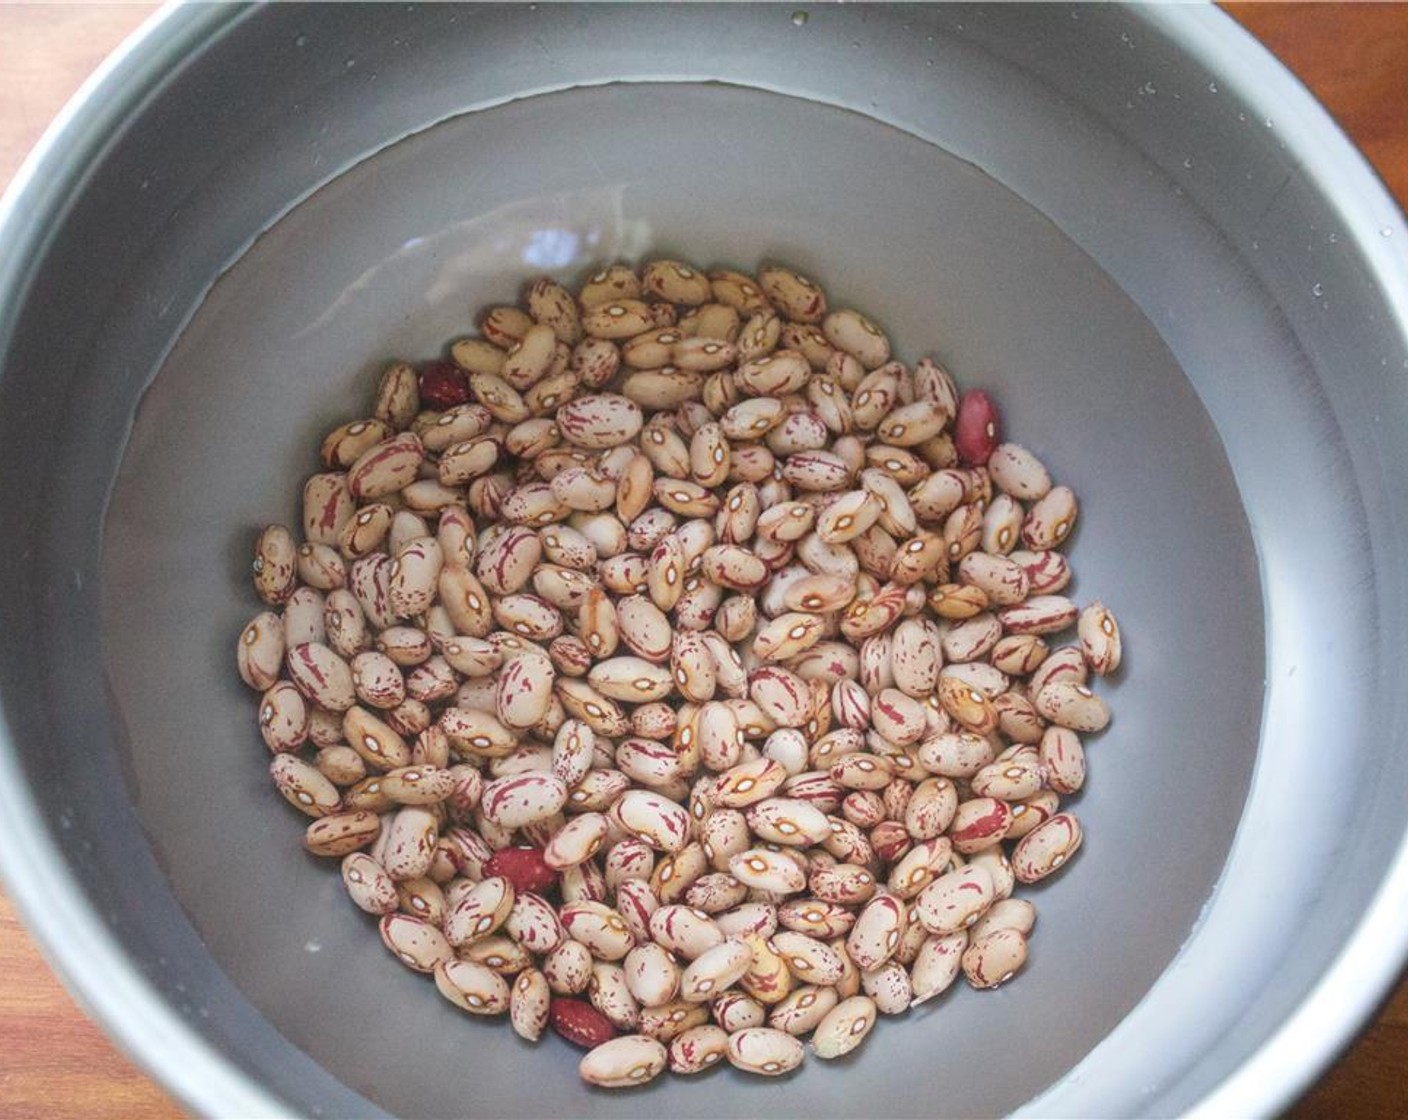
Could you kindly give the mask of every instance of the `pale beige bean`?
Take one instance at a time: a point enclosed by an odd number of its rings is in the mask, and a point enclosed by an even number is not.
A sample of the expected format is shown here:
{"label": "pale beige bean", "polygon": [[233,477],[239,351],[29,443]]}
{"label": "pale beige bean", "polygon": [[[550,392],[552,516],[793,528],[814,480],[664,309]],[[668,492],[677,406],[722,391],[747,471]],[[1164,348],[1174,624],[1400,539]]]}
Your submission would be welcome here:
{"label": "pale beige bean", "polygon": [[[924,704],[894,687],[881,690],[871,701],[871,724],[877,732],[893,743],[905,745],[917,742],[924,735],[926,724]],[[893,665],[893,649],[890,660]]]}
{"label": "pale beige bean", "polygon": [[391,426],[379,419],[368,419],[346,423],[336,428],[325,437],[320,448],[320,459],[326,467],[335,470],[345,470],[353,464],[365,450],[393,434]]}
{"label": "pale beige bean", "polygon": [[[387,710],[399,707],[406,700],[406,688],[404,675],[395,660],[382,651],[364,651],[354,656],[349,666],[357,699],[374,708]],[[413,631],[417,636],[417,655],[422,648],[425,655],[421,660],[428,659],[430,652],[429,643],[419,631]],[[398,652],[405,657],[405,647],[399,647]],[[404,632],[410,628],[401,628]]]}
{"label": "pale beige bean", "polygon": [[[1026,634],[1022,635],[1009,635],[998,640],[989,652],[989,658],[992,665],[1001,671],[1016,676],[1027,675],[1038,667],[1047,657],[1050,647],[1037,635]],[[999,726],[1003,715],[999,710]]]}
{"label": "pale beige bean", "polygon": [[484,788],[479,809],[490,822],[507,829],[516,829],[547,819],[562,810],[567,802],[568,790],[566,783],[555,773],[538,771],[491,780]]}
{"label": "pale beige bean", "polygon": [[[1007,751],[998,759],[979,770],[970,780],[971,790],[981,798],[994,798],[1009,802],[1022,800],[1036,793],[1045,783],[1046,775],[1045,768],[1034,750],[1026,747],[1026,753],[1018,757],[1009,757]],[[961,822],[955,821],[956,827],[961,827]]]}
{"label": "pale beige bean", "polygon": [[316,590],[328,591],[345,586],[347,578],[346,564],[337,550],[328,545],[306,543],[298,547],[296,566],[298,579]]}
{"label": "pale beige bean", "polygon": [[569,803],[573,811],[603,811],[609,809],[630,786],[630,779],[620,771],[604,769],[595,769],[588,772],[572,789],[569,795]]}
{"label": "pale beige bean", "polygon": [[[668,660],[671,652],[672,631],[668,616],[649,598],[642,595],[627,595],[616,602],[614,622],[621,640],[637,655],[649,661],[658,663]],[[606,643],[595,643],[588,634],[584,638],[598,657],[609,656],[610,651],[596,648]]]}
{"label": "pale beige bean", "polygon": [[1045,684],[1033,697],[1037,712],[1053,723],[1079,732],[1096,733],[1108,726],[1110,719],[1109,706],[1086,685],[1061,682]]}
{"label": "pale beige bean", "polygon": [[537,1041],[548,1024],[550,1010],[551,990],[543,973],[534,967],[520,972],[514,983],[510,998],[509,1011],[510,1021],[515,1033],[529,1041]]}
{"label": "pale beige bean", "polygon": [[605,961],[597,961],[593,966],[591,979],[587,991],[589,1002],[599,1011],[619,1030],[632,1031],[638,1027],[640,1018],[640,1007],[625,985],[624,972],[620,965]]}
{"label": "pale beige bean", "polygon": [[656,325],[649,306],[640,300],[628,299],[619,299],[597,304],[587,309],[581,320],[582,328],[589,337],[615,340],[626,339],[641,333]]}
{"label": "pale beige bean", "polygon": [[750,890],[726,872],[709,872],[699,876],[684,893],[683,900],[686,904],[712,915],[717,916],[745,903]]}
{"label": "pale beige bean", "polygon": [[852,479],[852,470],[845,460],[830,451],[819,450],[799,453],[788,456],[782,467],[782,478],[799,489],[811,492],[829,492],[843,489]]}
{"label": "pale beige bean", "polygon": [[708,1000],[732,986],[751,968],[754,959],[751,947],[744,942],[729,940],[715,946],[702,953],[687,966],[680,978],[679,998],[689,1002],[700,1002]]}
{"label": "pale beige bean", "polygon": [[443,710],[437,724],[445,733],[455,749],[483,757],[499,757],[510,752],[517,743],[513,734],[488,712],[453,706]]}
{"label": "pale beige bean", "polygon": [[1052,485],[1050,476],[1043,464],[1028,449],[1013,443],[1002,443],[995,448],[986,464],[992,480],[1003,492],[1023,501],[1033,501],[1045,497]]}
{"label": "pale beige bean", "polygon": [[804,1059],[804,1048],[800,1041],[783,1031],[767,1027],[743,1028],[731,1034],[728,1040],[728,1059],[734,1067],[746,1072],[770,1076],[780,1076],[799,1066]]}
{"label": "pale beige bean", "polygon": [[843,1056],[858,1047],[871,1031],[877,1018],[878,1010],[874,1000],[865,995],[856,995],[841,1001],[828,1012],[817,1025],[812,1040],[813,1053],[819,1058],[827,1060]]}
{"label": "pale beige bean", "polygon": [[677,1036],[669,1043],[669,1066],[672,1071],[679,1074],[693,1074],[712,1067],[727,1057],[728,1032],[721,1027],[711,1024],[704,1024],[688,1029]]}
{"label": "pale beige bean", "polygon": [[361,757],[368,766],[378,771],[386,771],[409,765],[411,761],[411,751],[404,738],[382,719],[363,708],[352,706],[343,713],[342,728],[344,739]]}
{"label": "pale beige bean", "polygon": [[827,341],[837,349],[853,356],[868,370],[872,370],[884,364],[890,357],[890,342],[874,323],[858,312],[850,309],[831,312],[826,316],[821,325]]}
{"label": "pale beige bean", "polygon": [[[368,624],[378,630],[387,628],[399,621],[390,603],[390,573],[392,562],[388,555],[378,551],[357,559],[350,569],[349,587],[360,613],[355,614],[349,610],[340,610],[341,619],[335,622],[330,613],[328,620],[329,641],[333,641],[335,632],[340,630],[342,646],[359,650],[369,647],[371,636],[357,631],[357,623]],[[328,595],[329,606],[336,602],[347,602],[343,592],[335,591]]]}
{"label": "pale beige bean", "polygon": [[803,389],[811,375],[811,366],[803,355],[791,349],[779,349],[769,354],[744,361],[734,373],[734,382],[741,392],[751,397],[780,398]]}
{"label": "pale beige bean", "polygon": [[924,700],[932,695],[937,685],[939,671],[942,666],[942,643],[937,630],[928,620],[907,618],[899,622],[893,632],[890,654],[890,669],[896,689],[908,696]]}
{"label": "pale beige bean", "polygon": [[1098,599],[1083,610],[1078,618],[1078,630],[1083,654],[1092,671],[1101,676],[1107,675],[1118,669],[1123,654],[1119,628],[1114,615]]}
{"label": "pale beige bean", "polygon": [[730,447],[721,427],[716,423],[709,423],[702,426],[693,433],[690,444],[690,476],[695,483],[707,487],[716,487],[723,483],[728,475],[730,463]]}
{"label": "pale beige bean", "polygon": [[796,1037],[811,1033],[822,1020],[837,1004],[839,997],[834,988],[808,984],[793,990],[771,1010],[767,1025]]}
{"label": "pale beige bean", "polygon": [[402,362],[394,362],[387,367],[380,379],[373,411],[375,418],[396,429],[401,429],[410,425],[419,408],[418,379],[415,369]]}
{"label": "pale beige bean", "polygon": [[276,753],[295,750],[308,740],[309,714],[307,703],[291,682],[284,680],[276,683],[265,692],[261,699],[258,714],[258,723],[262,737],[270,751]]}
{"label": "pale beige bean", "polygon": [[376,840],[381,828],[380,818],[374,813],[362,811],[325,816],[312,822],[305,832],[304,846],[311,854],[330,857],[341,857],[370,845]]}
{"label": "pale beige bean", "polygon": [[[703,372],[712,372],[725,369],[739,360],[739,352],[736,346],[718,333],[702,334],[696,337],[686,338],[673,345],[671,353],[671,362],[681,370]],[[705,324],[706,329],[717,331],[718,324]]]}
{"label": "pale beige bean", "polygon": [[892,409],[878,425],[877,434],[886,444],[903,448],[916,447],[940,435],[950,418],[943,409],[932,401],[920,400]]}
{"label": "pale beige bean", "polygon": [[1038,748],[1040,764],[1045,772],[1047,785],[1058,794],[1071,794],[1077,792],[1084,784],[1086,772],[1085,754],[1080,738],[1075,732],[1065,727],[1054,726],[1046,729],[1042,734]]}
{"label": "pale beige bean", "polygon": [[356,501],[348,487],[346,473],[332,472],[312,476],[306,481],[303,493],[302,524],[304,539],[310,543],[337,547],[344,525],[356,511]]}
{"label": "pale beige bean", "polygon": [[593,513],[609,510],[616,502],[618,487],[616,481],[593,469],[577,467],[565,470],[556,475],[549,485],[550,492],[557,502],[571,510]]}
{"label": "pale beige bean", "polygon": [[1020,839],[1057,813],[1060,805],[1060,797],[1054,790],[1044,790],[1022,802],[1012,806],[1012,822],[1009,826],[1006,839],[1015,841]]}
{"label": "pale beige bean", "polygon": [[575,446],[597,450],[618,446],[635,438],[641,431],[643,416],[639,405],[623,396],[612,394],[596,394],[576,398],[559,407],[556,413],[556,422],[564,438]]}
{"label": "pale beige bean", "polygon": [[1028,682],[1028,689],[1032,698],[1050,683],[1086,684],[1089,676],[1088,667],[1081,649],[1075,646],[1065,646],[1052,651],[1032,673]]}
{"label": "pale beige bean", "polygon": [[1025,512],[1020,503],[1006,493],[998,493],[984,511],[981,541],[981,550],[989,555],[1015,556],[1014,550],[1020,541],[1020,531]]}
{"label": "pale beige bean", "polygon": [[510,660],[500,673],[495,688],[495,711],[504,726],[513,730],[521,730],[533,727],[545,716],[551,703],[556,673],[549,658],[535,653],[525,653]]}
{"label": "pale beige bean", "polygon": [[593,957],[589,949],[579,941],[567,939],[543,957],[541,969],[553,992],[564,995],[575,995],[584,992],[589,985],[592,973]]}
{"label": "pale beige bean", "polygon": [[388,574],[388,593],[391,610],[399,617],[408,617],[422,613],[432,604],[435,598],[440,570],[443,565],[443,555],[438,539],[425,536],[410,541],[397,552]]}
{"label": "pale beige bean", "polygon": [[[825,295],[821,288],[812,281],[788,269],[778,266],[764,266],[758,272],[758,285],[767,300],[788,319],[800,323],[820,323],[827,310]],[[741,290],[752,287],[745,282],[741,281]],[[716,293],[720,282],[715,279]]]}
{"label": "pale beige bean", "polygon": [[634,998],[643,1006],[659,1006],[674,1000],[679,992],[682,973],[673,956],[659,944],[647,942],[631,949],[624,960],[626,984]]}
{"label": "pale beige bean", "polygon": [[[316,768],[326,777],[340,787],[355,786],[367,778],[367,768],[360,756],[351,748],[339,743],[319,749],[315,761]],[[351,809],[367,807],[348,803],[344,807]],[[368,807],[378,811],[389,806],[378,805]]]}
{"label": "pale beige bean", "polygon": [[840,981],[845,971],[841,956],[822,940],[794,930],[781,930],[774,935],[770,944],[772,949],[781,956],[791,974],[800,982],[826,987],[836,984]]}
{"label": "pale beige bean", "polygon": [[[494,643],[476,637],[456,636],[440,646],[441,655],[456,672],[470,678],[487,677],[499,669],[504,660],[504,654]],[[409,636],[405,642],[398,640],[399,636],[388,638],[398,627],[380,634],[379,643],[388,647],[387,652],[394,658],[398,656],[411,660],[412,665],[422,663],[430,656],[430,642],[422,636],[417,640]]]}
{"label": "pale beige bean", "polygon": [[895,960],[890,960],[875,969],[861,971],[862,991],[875,1002],[876,1009],[880,1014],[897,1015],[906,1011],[911,1004],[914,995],[908,972],[904,966]]}
{"label": "pale beige bean", "polygon": [[1013,551],[1010,558],[1022,565],[1027,572],[1033,594],[1054,594],[1064,589],[1071,581],[1071,567],[1063,554],[1054,550],[1031,551]]}
{"label": "pale beige bean", "polygon": [[874,525],[883,510],[880,501],[869,490],[854,490],[842,494],[822,510],[817,517],[816,532],[826,542],[836,544],[853,540]]}
{"label": "pale beige bean", "polygon": [[958,807],[958,796],[952,781],[945,777],[923,779],[916,787],[905,808],[904,821],[907,831],[917,839],[923,841],[937,838],[950,826]]}
{"label": "pale beige bean", "polygon": [[703,703],[713,698],[717,687],[717,668],[713,657],[700,635],[695,631],[680,630],[675,632],[671,646],[671,671],[675,685],[682,696],[696,703]]}
{"label": "pale beige bean", "polygon": [[605,302],[622,299],[639,299],[642,293],[641,280],[631,268],[625,265],[615,264],[592,275],[583,285],[578,294],[578,302],[582,308],[589,308]]}
{"label": "pale beige bean", "polygon": [[994,988],[1010,979],[1025,964],[1027,957],[1027,939],[1020,931],[1010,928],[999,928],[974,939],[962,956],[963,971],[970,984],[976,988]]}
{"label": "pale beige bean", "polygon": [[1067,487],[1058,485],[1033,504],[1028,511],[1022,526],[1022,539],[1028,548],[1038,550],[1056,548],[1067,539],[1075,524],[1078,508],[1074,493]]}
{"label": "pale beige bean", "polygon": [[849,956],[862,971],[877,969],[892,956],[898,947],[907,925],[907,909],[902,900],[891,894],[883,894],[875,897],[866,904],[846,940],[846,946]]}
{"label": "pale beige bean", "polygon": [[419,919],[404,914],[388,914],[382,918],[379,927],[383,943],[406,966],[418,972],[433,973],[439,965],[454,961],[454,950],[439,929]]}
{"label": "pale beige bean", "polygon": [[443,996],[462,1010],[476,1015],[499,1015],[510,1009],[510,990],[503,978],[490,968],[468,960],[461,959],[440,962],[434,969],[435,986]]}
{"label": "pale beige bean", "polygon": [[382,776],[382,793],[398,804],[434,804],[442,802],[456,790],[456,776],[450,771],[426,765],[413,765],[394,769]]}
{"label": "pale beige bean", "polygon": [[354,904],[367,913],[383,915],[395,912],[398,906],[398,897],[396,883],[372,857],[364,852],[358,851],[345,856],[341,866],[341,875],[345,887]]}
{"label": "pale beige bean", "polygon": [[280,525],[270,525],[263,530],[257,539],[252,567],[253,586],[262,600],[272,606],[286,602],[297,584],[297,571],[298,553],[295,541],[288,529]]}
{"label": "pale beige bean", "polygon": [[[725,935],[719,926],[710,916],[699,910],[684,905],[664,905],[655,910],[649,917],[649,932],[654,941],[674,954],[687,960],[693,960],[725,940]],[[745,937],[750,946],[757,947]]]}
{"label": "pale beige bean", "polygon": [[288,802],[308,816],[317,818],[327,816],[338,811],[342,800],[337,787],[312,765],[290,753],[281,753],[274,756],[269,765],[270,774],[276,787]]}
{"label": "pale beige bean", "polygon": [[844,906],[813,897],[789,900],[777,907],[778,924],[786,929],[820,939],[844,938],[854,924],[855,914]]}
{"label": "pale beige bean", "polygon": [[[535,281],[528,291],[526,299],[529,312],[533,320],[551,326],[560,340],[570,346],[580,340],[582,327],[576,303],[571,294],[564,286],[549,278],[543,277]],[[512,321],[520,340],[526,336],[529,323],[519,318]],[[499,341],[487,318],[480,326],[483,331],[492,341]],[[504,321],[500,318],[494,326]],[[499,313],[505,309],[496,309]]]}
{"label": "pale beige bean", "polygon": [[678,852],[688,842],[689,818],[687,810],[667,797],[653,791],[633,789],[621,795],[611,808],[610,817],[623,831],[644,841],[653,848],[667,852]]}
{"label": "pale beige bean", "polygon": [[560,870],[579,865],[596,854],[605,840],[608,829],[606,816],[596,813],[585,813],[574,817],[555,833],[543,853],[544,861],[551,867]]}
{"label": "pale beige bean", "polygon": [[981,867],[968,866],[943,875],[921,891],[916,900],[916,915],[925,928],[935,934],[947,934],[966,929],[978,920],[995,899],[991,874]]}
{"label": "pale beige bean", "polygon": [[428,873],[433,858],[438,831],[438,819],[432,811],[420,806],[409,806],[400,809],[393,815],[385,833],[379,861],[393,880],[400,882],[422,878]]}
{"label": "pale beige bean", "polygon": [[590,727],[581,720],[569,719],[564,721],[555,736],[553,748],[552,769],[569,787],[575,786],[584,777],[591,766],[596,738]]}
{"label": "pale beige bean", "polygon": [[[475,573],[485,589],[497,595],[508,595],[519,591],[528,583],[542,556],[542,543],[537,532],[527,527],[508,527],[482,546],[475,567]],[[488,609],[486,604],[474,610]]]}
{"label": "pale beige bean", "polygon": [[677,327],[663,327],[645,331],[625,341],[620,348],[621,360],[627,365],[635,369],[646,370],[658,369],[669,364],[675,345],[684,339],[684,333]]}
{"label": "pale beige bean", "polygon": [[1012,868],[1018,882],[1029,883],[1039,881],[1066,864],[1079,848],[1083,839],[1083,831],[1077,818],[1072,813],[1058,813],[1036,827],[1019,841],[1012,854]]}
{"label": "pale beige bean", "polygon": [[910,969],[910,981],[912,992],[911,1006],[917,1006],[941,994],[949,988],[960,973],[962,956],[969,943],[969,934],[966,929],[944,934],[930,934],[922,944]]}
{"label": "pale beige bean", "polygon": [[507,920],[515,902],[515,893],[510,881],[500,876],[494,876],[468,887],[452,905],[445,918],[444,931],[449,943],[457,947],[488,937],[500,928]]}
{"label": "pale beige bean", "polygon": [[441,486],[462,486],[492,471],[503,450],[499,442],[488,435],[449,445],[442,454],[436,469]]}
{"label": "pale beige bean", "polygon": [[852,418],[857,428],[873,430],[897,403],[902,370],[898,363],[882,364],[860,379],[851,397]]}
{"label": "pale beige bean", "polygon": [[541,897],[530,892],[516,893],[508,915],[502,927],[505,933],[526,950],[537,955],[548,953],[557,948],[568,937],[553,906]]}
{"label": "pale beige bean", "polygon": [[961,803],[948,832],[955,851],[966,855],[996,846],[1005,837],[1012,818],[1010,806],[1006,802],[993,797],[976,797]]}
{"label": "pale beige bean", "polygon": [[957,568],[961,582],[980,588],[987,596],[990,602],[999,606],[1015,606],[1025,600],[1030,590],[1029,578],[1024,568],[1006,556],[993,555],[986,552],[975,551],[964,557]]}
{"label": "pale beige bean", "polygon": [[667,668],[638,657],[616,657],[598,663],[587,673],[587,679],[596,689],[612,699],[638,703],[665,699],[673,689],[672,675]]}
{"label": "pale beige bean", "polygon": [[887,888],[899,898],[911,899],[931,883],[948,865],[952,848],[951,841],[943,837],[936,837],[916,844],[893,864],[887,882]]}
{"label": "pale beige bean", "polygon": [[1028,900],[1013,898],[1005,898],[996,902],[970,930],[971,937],[975,943],[988,933],[998,929],[1013,929],[1025,936],[1031,932],[1035,924],[1036,916],[1035,907]]}
{"label": "pale beige bean", "polygon": [[767,1011],[762,1003],[743,992],[738,990],[730,990],[717,998],[712,1005],[712,1013],[715,1020],[722,1029],[729,1033],[750,1027],[762,1026],[766,1023]]}
{"label": "pale beige bean", "polygon": [[[249,687],[262,691],[270,689],[279,679],[285,656],[285,637],[283,623],[279,616],[268,610],[254,617],[242,630],[237,645],[237,663],[241,678]],[[298,692],[306,694],[305,689],[300,687]]]}
{"label": "pale beige bean", "polygon": [[782,854],[769,851],[765,849],[753,848],[741,852],[729,859],[728,872],[741,882],[753,889],[785,894],[802,890],[806,884],[805,874],[796,863]]}
{"label": "pale beige bean", "polygon": [[373,499],[395,493],[416,480],[425,452],[420,437],[411,432],[402,432],[369,447],[348,470],[346,480],[348,491],[357,500]]}
{"label": "pale beige bean", "polygon": [[663,1071],[668,1063],[668,1052],[661,1042],[641,1034],[620,1036],[595,1047],[584,1056],[579,1065],[579,1074],[584,1081],[603,1088],[625,1088],[649,1082]]}
{"label": "pale beige bean", "polygon": [[1031,596],[1023,603],[1003,608],[997,615],[1004,629],[1013,634],[1031,634],[1044,635],[1059,632],[1077,621],[1077,608],[1068,598],[1058,595]]}
{"label": "pale beige bean", "polygon": [[[767,798],[751,806],[747,813],[748,826],[761,840],[782,845],[808,847],[821,843],[830,833],[830,824],[825,813],[803,800],[787,798]],[[769,743],[786,732],[781,730],[769,737]]]}

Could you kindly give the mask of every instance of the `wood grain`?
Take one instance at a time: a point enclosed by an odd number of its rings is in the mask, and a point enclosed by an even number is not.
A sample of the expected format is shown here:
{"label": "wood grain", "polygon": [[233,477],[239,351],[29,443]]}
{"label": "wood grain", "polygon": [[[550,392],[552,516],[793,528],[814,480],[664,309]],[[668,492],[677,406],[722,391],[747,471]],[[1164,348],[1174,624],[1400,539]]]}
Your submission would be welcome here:
{"label": "wood grain", "polygon": [[[173,1102],[123,1056],[81,1012],[45,964],[4,899],[0,895],[0,1117],[46,1120],[136,1116],[158,1120],[182,1115]],[[1408,200],[1408,5],[1237,3],[1227,9],[1302,78],[1354,138],[1400,201]],[[0,186],[7,182],[61,105],[111,50],[147,15],[152,4],[0,4]],[[1345,1057],[1289,1115],[1299,1120],[1325,1120],[1362,1116],[1408,1118],[1408,987],[1405,983]]]}

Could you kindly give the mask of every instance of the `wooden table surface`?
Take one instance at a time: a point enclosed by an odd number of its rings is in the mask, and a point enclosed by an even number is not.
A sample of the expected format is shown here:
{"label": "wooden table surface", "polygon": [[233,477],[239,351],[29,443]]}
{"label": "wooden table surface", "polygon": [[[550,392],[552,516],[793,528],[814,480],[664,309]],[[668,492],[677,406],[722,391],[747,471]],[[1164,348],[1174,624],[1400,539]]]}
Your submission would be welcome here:
{"label": "wooden table surface", "polygon": [[[52,974],[0,894],[0,1116],[20,1120],[138,1116],[152,1120],[182,1115],[168,1097],[115,1049],[77,1007]],[[1408,4],[1235,4],[1228,9],[1310,86],[1360,146],[1401,202],[1408,203]],[[112,48],[154,8],[152,4],[0,4],[0,188],[7,182],[63,103]],[[1359,1041],[1291,1115],[1301,1120],[1367,1116],[1408,1118],[1408,986],[1405,982]]]}

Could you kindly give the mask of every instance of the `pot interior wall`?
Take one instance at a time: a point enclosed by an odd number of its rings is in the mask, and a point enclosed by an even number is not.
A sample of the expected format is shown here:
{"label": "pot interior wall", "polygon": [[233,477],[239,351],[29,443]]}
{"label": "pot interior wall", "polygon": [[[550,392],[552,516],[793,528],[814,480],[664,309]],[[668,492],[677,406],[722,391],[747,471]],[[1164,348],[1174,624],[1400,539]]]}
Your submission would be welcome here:
{"label": "pot interior wall", "polygon": [[[634,84],[545,95],[454,119],[389,148],[325,187],[271,230],[217,283],[141,402],[107,520],[105,632],[108,676],[127,731],[132,794],[162,865],[192,922],[230,977],[283,1034],[339,1078],[395,1113],[448,1115],[470,1098],[484,1115],[608,1114],[621,1106],[576,1081],[574,1052],[554,1037],[534,1050],[499,1024],[464,1018],[384,952],[370,920],[347,904],[333,867],[296,851],[303,819],[268,789],[250,695],[232,673],[231,642],[254,607],[245,573],[251,536],[266,519],[296,524],[296,499],[324,429],[365,413],[379,367],[391,357],[428,358],[471,329],[471,310],[512,296],[540,270],[574,278],[592,263],[664,252],[711,264],[785,260],[826,281],[834,305],[856,304],[884,323],[909,361],[932,351],[967,385],[986,385],[1004,406],[1009,428],[1081,494],[1087,513],[1072,552],[1082,602],[1098,595],[1117,610],[1128,635],[1128,666],[1110,690],[1117,725],[1091,748],[1092,785],[1072,802],[1088,823],[1089,845],[1064,877],[1033,892],[1042,913],[1029,974],[995,995],[956,990],[901,1022],[883,1022],[865,1060],[813,1068],[784,1087],[759,1087],[730,1072],[727,1097],[680,1080],[652,1087],[650,1107],[681,1115],[745,1115],[777,1109],[827,1116],[926,1114],[933,1103],[895,1072],[922,1068],[945,1085],[944,1109],[966,1114],[1012,1109],[1059,1076],[1106,1034],[1153,983],[1190,931],[1216,879],[1246,792],[1260,715],[1261,611],[1252,541],[1218,437],[1182,372],[1141,311],[1050,222],[978,170],[906,134],[844,110],[729,86]],[[1199,652],[1204,619],[1186,606],[1205,587],[1224,640]],[[1198,804],[1202,827],[1175,847],[1168,840],[1185,805]],[[1020,1064],[984,1062],[1011,1042],[1015,1016],[1028,1040]],[[825,175],[807,174],[820,149],[832,166]],[[1229,684],[1206,698],[1203,672]],[[747,120],[745,131],[705,123]],[[1199,675],[1176,668],[1197,655]]]}

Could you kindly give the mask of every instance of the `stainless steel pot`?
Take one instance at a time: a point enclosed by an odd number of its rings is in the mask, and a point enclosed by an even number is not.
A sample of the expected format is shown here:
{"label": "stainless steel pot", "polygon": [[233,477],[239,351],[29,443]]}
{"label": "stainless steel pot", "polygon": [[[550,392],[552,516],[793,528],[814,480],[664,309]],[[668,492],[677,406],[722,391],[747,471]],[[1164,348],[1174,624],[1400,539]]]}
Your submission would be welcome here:
{"label": "stainless steel pot", "polygon": [[[392,6],[168,9],[103,70],[32,159],[0,210],[0,455],[7,547],[0,556],[3,715],[0,856],[8,888],[57,965],[104,1026],[194,1110],[215,1114],[830,1116],[1230,1114],[1273,1112],[1304,1089],[1364,1020],[1402,966],[1408,934],[1408,700],[1399,653],[1408,642],[1407,228],[1382,187],[1308,94],[1225,16],[1203,7]],[[880,1029],[859,1059],[767,1085],[728,1072],[623,1097],[587,1092],[555,1039],[532,1050],[504,1029],[465,1020],[394,964],[327,871],[296,851],[297,823],[268,791],[249,698],[233,675],[232,640],[252,606],[244,571],[252,527],[289,516],[314,436],[355,408],[384,358],[426,358],[527,275],[650,250],[742,264],[778,257],[823,275],[836,299],[872,308],[913,357],[933,345],[963,380],[998,394],[1010,426],[1081,492],[1087,516],[1074,550],[1083,596],[1098,593],[1122,615],[1129,657],[1080,807],[1090,839],[1077,865],[1044,889],[1030,973],[994,996],[962,992]]]}

